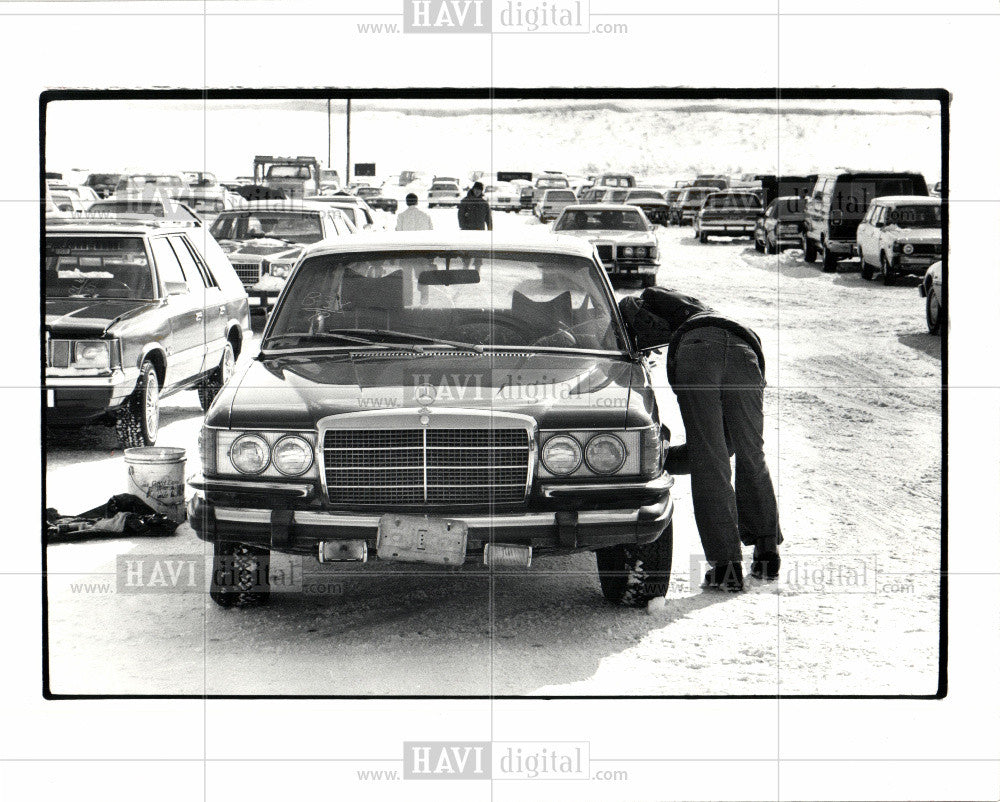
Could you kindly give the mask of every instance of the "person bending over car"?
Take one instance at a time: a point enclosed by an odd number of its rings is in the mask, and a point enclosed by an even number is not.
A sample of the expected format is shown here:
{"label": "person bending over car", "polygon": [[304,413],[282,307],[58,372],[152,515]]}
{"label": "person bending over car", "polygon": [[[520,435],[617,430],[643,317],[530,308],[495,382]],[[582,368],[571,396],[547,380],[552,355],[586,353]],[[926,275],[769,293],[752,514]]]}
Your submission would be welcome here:
{"label": "person bending over car", "polygon": [[[763,450],[763,418],[764,358],[759,337],[752,330],[715,312],[698,300],[669,289],[654,287],[645,289],[639,298],[625,298],[619,306],[641,349],[668,343],[667,378],[677,398],[686,434],[686,444],[668,448],[666,467],[671,474],[690,474],[694,514],[709,568],[704,585],[732,591],[743,590],[741,542],[754,548],[751,572],[757,578],[777,579],[780,568],[779,545],[782,541],[775,494]],[[736,454],[735,489],[731,482],[730,457]]]}

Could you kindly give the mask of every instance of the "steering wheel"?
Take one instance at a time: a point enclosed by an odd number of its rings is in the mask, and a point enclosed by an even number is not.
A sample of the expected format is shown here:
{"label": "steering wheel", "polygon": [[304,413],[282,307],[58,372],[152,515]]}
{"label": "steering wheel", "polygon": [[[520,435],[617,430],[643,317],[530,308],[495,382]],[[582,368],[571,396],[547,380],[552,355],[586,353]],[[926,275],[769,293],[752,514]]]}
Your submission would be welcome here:
{"label": "steering wheel", "polygon": [[571,332],[564,330],[557,331],[538,339],[526,342],[526,322],[506,312],[496,311],[490,312],[485,311],[466,314],[458,319],[455,324],[455,339],[506,346],[531,345],[541,344],[557,347],[571,347],[576,345],[576,339]]}

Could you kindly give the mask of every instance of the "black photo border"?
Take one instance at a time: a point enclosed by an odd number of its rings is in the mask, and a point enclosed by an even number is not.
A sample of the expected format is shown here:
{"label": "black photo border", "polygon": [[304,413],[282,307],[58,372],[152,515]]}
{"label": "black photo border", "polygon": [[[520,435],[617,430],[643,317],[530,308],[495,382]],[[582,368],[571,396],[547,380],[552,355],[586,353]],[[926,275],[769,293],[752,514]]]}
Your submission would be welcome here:
{"label": "black photo border", "polygon": [[[693,88],[689,87],[497,88],[424,87],[394,88],[321,87],[317,88],[214,89],[52,89],[39,95],[39,198],[45,198],[47,108],[50,103],[65,101],[110,100],[140,101],[145,100],[410,100],[445,99],[478,101],[505,100],[587,100],[607,102],[645,100],[755,100],[779,103],[788,100],[913,100],[936,101],[940,108],[943,280],[947,286],[949,241],[950,93],[943,88]],[[292,700],[325,699],[363,700],[518,699],[541,701],[619,699],[805,699],[838,700],[864,699],[911,700],[941,700],[947,697],[948,678],[948,330],[943,325],[941,364],[941,536],[939,606],[938,683],[934,694],[799,694],[611,695],[441,695],[198,694],[55,694],[50,687],[46,521],[45,512],[47,459],[46,442],[45,354],[40,353],[41,469],[42,512],[41,525],[42,697],[49,700],[147,699],[233,699]],[[39,338],[44,343],[45,298],[44,292],[45,201],[39,203]]]}

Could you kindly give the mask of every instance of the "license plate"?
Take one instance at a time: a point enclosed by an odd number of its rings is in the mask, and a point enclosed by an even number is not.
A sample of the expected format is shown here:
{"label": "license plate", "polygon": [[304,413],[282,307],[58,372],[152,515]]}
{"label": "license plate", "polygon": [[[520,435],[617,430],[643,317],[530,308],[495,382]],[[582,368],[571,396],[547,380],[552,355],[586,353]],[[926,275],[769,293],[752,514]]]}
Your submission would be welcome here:
{"label": "license plate", "polygon": [[55,395],[53,389],[46,389],[46,399],[47,407],[51,408],[55,407]]}
{"label": "license plate", "polygon": [[467,524],[462,521],[421,516],[386,514],[379,519],[376,548],[378,559],[406,562],[427,563],[446,565],[462,565],[465,560],[468,529]]}

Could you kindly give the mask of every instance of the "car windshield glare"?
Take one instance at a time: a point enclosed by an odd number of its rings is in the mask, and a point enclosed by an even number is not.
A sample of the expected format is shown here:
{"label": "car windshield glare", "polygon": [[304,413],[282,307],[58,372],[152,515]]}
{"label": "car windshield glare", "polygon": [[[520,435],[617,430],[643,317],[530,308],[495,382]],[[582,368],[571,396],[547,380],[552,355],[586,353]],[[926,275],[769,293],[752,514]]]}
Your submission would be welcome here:
{"label": "car windshield glare", "polygon": [[135,300],[148,300],[153,298],[153,285],[151,272],[142,239],[138,237],[49,236],[46,240],[45,269],[45,298],[89,298]]}
{"label": "car windshield glare", "polygon": [[941,228],[941,207],[937,205],[915,205],[911,205],[891,207],[886,210],[885,225],[895,225],[906,228]]}
{"label": "car windshield glare", "polygon": [[565,212],[555,226],[554,231],[599,230],[644,231],[646,227],[639,213],[630,209],[599,209],[595,210],[577,209],[570,209]]}
{"label": "car windshield glare", "polygon": [[237,240],[272,238],[305,244],[317,243],[322,237],[322,227],[318,214],[312,213],[297,214],[292,212],[279,212],[263,210],[220,215],[211,228],[211,233],[216,239]]}
{"label": "car windshield glare", "polygon": [[[431,249],[427,250],[318,255],[305,259],[289,282],[277,307],[261,348],[266,352],[307,347],[356,347],[349,338],[363,337],[367,344],[441,342],[514,349],[549,348],[622,352],[628,350],[598,266],[593,260],[577,255],[479,250]],[[445,274],[455,270],[454,281]]]}

